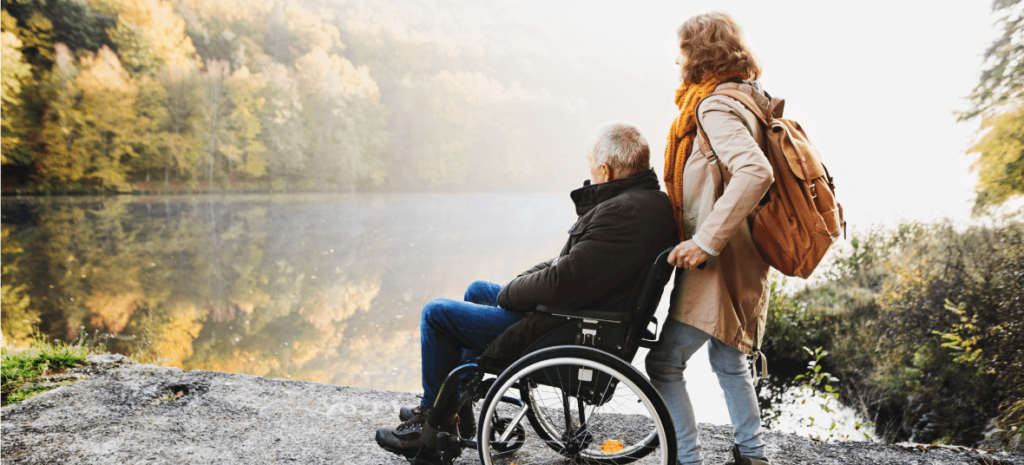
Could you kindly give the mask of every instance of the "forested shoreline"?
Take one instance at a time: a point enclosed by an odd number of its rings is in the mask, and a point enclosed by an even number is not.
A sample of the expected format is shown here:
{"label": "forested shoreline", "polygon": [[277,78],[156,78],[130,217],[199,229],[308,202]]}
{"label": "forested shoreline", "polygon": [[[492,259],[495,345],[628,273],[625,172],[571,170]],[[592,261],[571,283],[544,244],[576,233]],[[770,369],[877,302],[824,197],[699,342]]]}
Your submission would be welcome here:
{"label": "forested shoreline", "polygon": [[[490,36],[459,36],[457,27],[439,20],[452,12],[424,1],[392,6],[360,1],[206,0],[4,0],[3,5],[3,190],[8,193],[194,192],[235,191],[259,192],[538,188],[565,185],[564,167],[576,167],[589,126],[577,115],[581,102],[572,89],[545,82],[543,73],[521,65],[528,60],[512,48],[500,57],[490,56],[476,40]],[[579,73],[583,66],[556,50],[541,60],[563,63],[559,71]]]}

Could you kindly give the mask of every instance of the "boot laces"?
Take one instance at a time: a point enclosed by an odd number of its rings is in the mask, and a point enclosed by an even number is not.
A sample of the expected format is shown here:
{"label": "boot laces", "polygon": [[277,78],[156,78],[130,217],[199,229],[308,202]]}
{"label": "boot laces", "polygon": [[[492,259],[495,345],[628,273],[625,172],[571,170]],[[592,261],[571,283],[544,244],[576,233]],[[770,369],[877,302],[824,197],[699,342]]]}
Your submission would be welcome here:
{"label": "boot laces", "polygon": [[396,428],[399,432],[414,428],[425,423],[428,411],[424,406],[418,406],[413,409],[413,416],[404,422],[403,422]]}

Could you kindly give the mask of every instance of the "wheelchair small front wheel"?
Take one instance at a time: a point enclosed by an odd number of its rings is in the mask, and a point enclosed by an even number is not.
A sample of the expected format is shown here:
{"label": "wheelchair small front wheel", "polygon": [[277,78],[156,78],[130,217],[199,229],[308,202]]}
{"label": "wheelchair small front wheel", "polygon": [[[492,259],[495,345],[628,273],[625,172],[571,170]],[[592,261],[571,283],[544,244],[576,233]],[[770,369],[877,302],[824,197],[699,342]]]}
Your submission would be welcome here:
{"label": "wheelchair small front wheel", "polygon": [[[632,366],[620,359],[600,350],[581,346],[557,346],[532,353],[512,365],[500,375],[487,394],[481,411],[479,454],[483,464],[538,463],[583,463],[626,464],[652,454],[655,463],[668,464],[674,462],[676,455],[676,440],[667,407],[648,380]],[[537,437],[530,437],[518,451],[508,451],[499,435],[492,443],[492,419],[498,415],[496,400],[508,395],[509,390],[518,390],[523,404],[504,427],[519,427],[525,420],[530,423]]]}

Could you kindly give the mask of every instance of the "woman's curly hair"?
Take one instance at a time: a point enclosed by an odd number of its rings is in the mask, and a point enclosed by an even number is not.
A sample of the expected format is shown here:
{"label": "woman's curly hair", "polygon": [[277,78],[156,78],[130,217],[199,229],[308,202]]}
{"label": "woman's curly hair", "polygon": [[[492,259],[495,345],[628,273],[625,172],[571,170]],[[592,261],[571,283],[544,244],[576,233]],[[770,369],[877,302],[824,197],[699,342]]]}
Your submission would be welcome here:
{"label": "woman's curly hair", "polygon": [[753,80],[759,79],[761,74],[761,64],[746,44],[741,27],[726,13],[717,11],[691,17],[678,28],[677,32],[680,43],[680,49],[687,59],[684,75],[686,83],[700,82],[706,73],[714,73],[720,75],[746,75],[746,79]]}

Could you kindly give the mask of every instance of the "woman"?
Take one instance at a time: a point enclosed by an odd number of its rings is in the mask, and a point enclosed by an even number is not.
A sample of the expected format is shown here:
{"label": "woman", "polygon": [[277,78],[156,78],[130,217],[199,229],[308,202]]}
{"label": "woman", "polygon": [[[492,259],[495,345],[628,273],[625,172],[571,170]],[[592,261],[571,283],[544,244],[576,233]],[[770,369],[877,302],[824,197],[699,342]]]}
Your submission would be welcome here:
{"label": "woman", "polygon": [[[740,27],[727,14],[716,12],[691,17],[677,30],[681,52],[675,62],[680,65],[682,85],[676,92],[676,103],[681,113],[672,125],[666,150],[665,186],[672,204],[681,242],[672,251],[668,261],[678,268],[668,319],[658,345],[647,355],[646,366],[652,382],[667,402],[677,432],[679,464],[702,464],[696,421],[682,374],[688,360],[704,343],[708,343],[709,359],[725,395],[735,433],[732,464],[768,465],[753,380],[747,366],[747,355],[759,346],[766,315],[768,295],[767,277],[769,268],[754,246],[746,218],[757,205],[773,181],[772,169],[757,142],[764,137],[755,116],[736,100],[722,95],[709,97],[697,108],[698,102],[718,88],[734,87],[748,93],[761,105],[768,101],[755,80],[760,77],[760,65],[745,43]],[[719,198],[711,170],[720,169],[700,153],[697,139],[697,117],[720,163],[726,185]]]}

